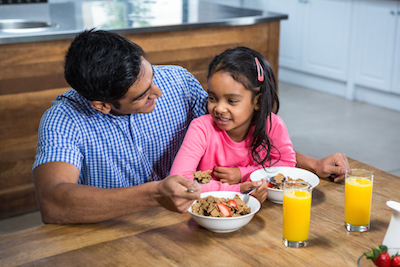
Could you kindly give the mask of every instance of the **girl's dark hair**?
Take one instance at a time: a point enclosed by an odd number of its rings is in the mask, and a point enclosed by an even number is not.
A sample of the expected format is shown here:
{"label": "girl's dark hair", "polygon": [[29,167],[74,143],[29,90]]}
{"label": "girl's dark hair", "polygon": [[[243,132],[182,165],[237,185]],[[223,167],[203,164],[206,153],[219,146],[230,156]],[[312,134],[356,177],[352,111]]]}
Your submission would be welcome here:
{"label": "girl's dark hair", "polygon": [[[246,47],[236,47],[227,50],[214,58],[209,65],[207,79],[217,72],[222,71],[230,74],[233,79],[241,84],[248,90],[252,92],[253,100],[259,94],[261,94],[259,98],[259,110],[255,112],[252,119],[252,123],[255,127],[253,135],[252,150],[252,156],[255,161],[266,168],[266,161],[268,161],[270,166],[277,162],[272,163],[270,153],[273,148],[277,150],[271,142],[266,129],[266,120],[268,116],[271,123],[271,112],[277,113],[279,109],[279,100],[277,92],[277,87],[275,77],[271,66],[267,60],[261,54],[254,50]],[[263,81],[259,81],[257,67],[255,57],[259,60],[263,70]],[[265,157],[261,157],[260,153],[263,149],[267,152]],[[268,132],[271,130],[271,124]]]}
{"label": "girl's dark hair", "polygon": [[136,81],[140,72],[141,59],[145,57],[145,54],[141,47],[133,43],[127,39],[117,34],[101,30],[90,29],[81,33],[75,38],[66,54],[65,59],[64,72],[65,78],[69,85],[90,101],[96,100],[109,102],[119,108],[118,100],[122,98],[128,90]]}

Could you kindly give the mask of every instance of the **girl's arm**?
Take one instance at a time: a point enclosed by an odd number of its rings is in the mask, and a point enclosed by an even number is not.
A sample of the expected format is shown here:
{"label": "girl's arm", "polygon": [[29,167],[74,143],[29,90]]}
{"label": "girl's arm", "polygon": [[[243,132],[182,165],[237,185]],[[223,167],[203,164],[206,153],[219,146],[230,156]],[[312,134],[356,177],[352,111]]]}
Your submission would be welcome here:
{"label": "girl's arm", "polygon": [[[271,162],[272,166],[287,167],[296,167],[296,155],[285,124],[281,118],[275,114],[271,114],[271,118],[272,126],[271,131],[269,131],[269,119],[267,122],[267,132],[273,146],[273,147],[270,153],[272,161]],[[251,173],[259,169],[264,168],[255,162],[253,163],[255,164],[244,167],[239,167],[242,177],[242,182],[249,181]],[[267,167],[269,166],[269,162],[265,162]]]}
{"label": "girl's arm", "polygon": [[272,113],[271,115],[272,121],[271,119],[272,124],[271,131],[269,131],[269,125],[267,125],[267,132],[270,139],[274,148],[272,148],[271,153],[272,162],[273,166],[288,167],[296,167],[296,154],[293,148],[293,145],[291,141],[285,124],[283,120],[277,115]]}
{"label": "girl's arm", "polygon": [[197,171],[197,168],[206,150],[207,145],[206,134],[202,128],[197,125],[196,120],[193,120],[189,127],[185,136],[182,144],[175,158],[170,171],[170,175],[174,175],[178,174],[182,175],[187,179],[194,180],[193,173]]}
{"label": "girl's arm", "polygon": [[[179,174],[184,176],[187,179],[192,180],[194,179],[193,174],[196,170],[206,150],[208,144],[206,128],[199,125],[199,120],[194,120],[190,125],[186,134],[183,142],[175,158],[170,171],[170,175],[175,175]],[[231,185],[214,180],[211,180],[209,183],[201,185],[202,187],[202,192],[215,191],[233,191],[240,192],[240,184]],[[200,171],[206,171],[205,169]]]}

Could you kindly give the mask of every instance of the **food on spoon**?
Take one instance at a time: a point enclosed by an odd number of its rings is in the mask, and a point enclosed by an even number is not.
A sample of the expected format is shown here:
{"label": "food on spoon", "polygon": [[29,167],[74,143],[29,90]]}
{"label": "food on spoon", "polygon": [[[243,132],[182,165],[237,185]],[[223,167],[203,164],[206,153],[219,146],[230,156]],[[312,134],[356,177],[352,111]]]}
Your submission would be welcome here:
{"label": "food on spoon", "polygon": [[[304,180],[299,178],[297,179],[293,179],[288,176],[287,179],[282,173],[278,173],[277,175],[271,178],[270,182],[266,183],[269,188],[280,189],[278,190],[283,190],[283,184],[287,181],[305,182]],[[300,183],[299,186],[302,186]]]}
{"label": "food on spoon", "polygon": [[[248,214],[251,212],[251,208],[247,206],[247,204],[236,194],[233,199],[220,198],[212,196],[208,196],[200,199],[195,202],[192,206],[192,212],[199,215],[214,217],[227,217],[226,215],[227,213],[225,207],[228,209],[229,213],[228,217],[234,217]],[[236,206],[228,204],[232,203],[233,200],[236,204]]]}
{"label": "food on spoon", "polygon": [[365,253],[364,254],[367,258],[372,260],[376,266],[381,267],[391,267],[391,259],[390,255],[387,251],[387,247],[384,245],[380,245],[372,250],[369,254]]}
{"label": "food on spoon", "polygon": [[197,171],[193,173],[194,179],[195,180],[202,184],[206,184],[206,183],[210,182],[211,178],[211,170],[207,170],[205,171]]}

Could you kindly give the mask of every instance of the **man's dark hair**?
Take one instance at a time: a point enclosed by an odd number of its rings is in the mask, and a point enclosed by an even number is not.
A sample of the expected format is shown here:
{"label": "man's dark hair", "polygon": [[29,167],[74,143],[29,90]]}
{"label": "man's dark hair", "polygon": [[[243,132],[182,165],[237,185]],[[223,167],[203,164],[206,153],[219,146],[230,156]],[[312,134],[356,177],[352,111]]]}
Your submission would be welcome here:
{"label": "man's dark hair", "polygon": [[69,85],[90,101],[106,101],[118,106],[118,100],[122,98],[128,90],[136,81],[140,72],[141,59],[145,57],[145,54],[141,47],[125,38],[115,33],[99,30],[90,29],[81,33],[75,38],[66,54],[64,69],[65,78]]}

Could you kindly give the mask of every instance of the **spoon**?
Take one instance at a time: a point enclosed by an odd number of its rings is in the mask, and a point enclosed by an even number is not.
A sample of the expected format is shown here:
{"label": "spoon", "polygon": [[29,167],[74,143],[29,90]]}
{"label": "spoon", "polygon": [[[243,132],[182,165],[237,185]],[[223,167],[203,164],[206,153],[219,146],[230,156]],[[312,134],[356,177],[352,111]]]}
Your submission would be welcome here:
{"label": "spoon", "polygon": [[254,191],[260,187],[261,186],[258,186],[256,187],[240,193],[245,194],[249,195]]}

